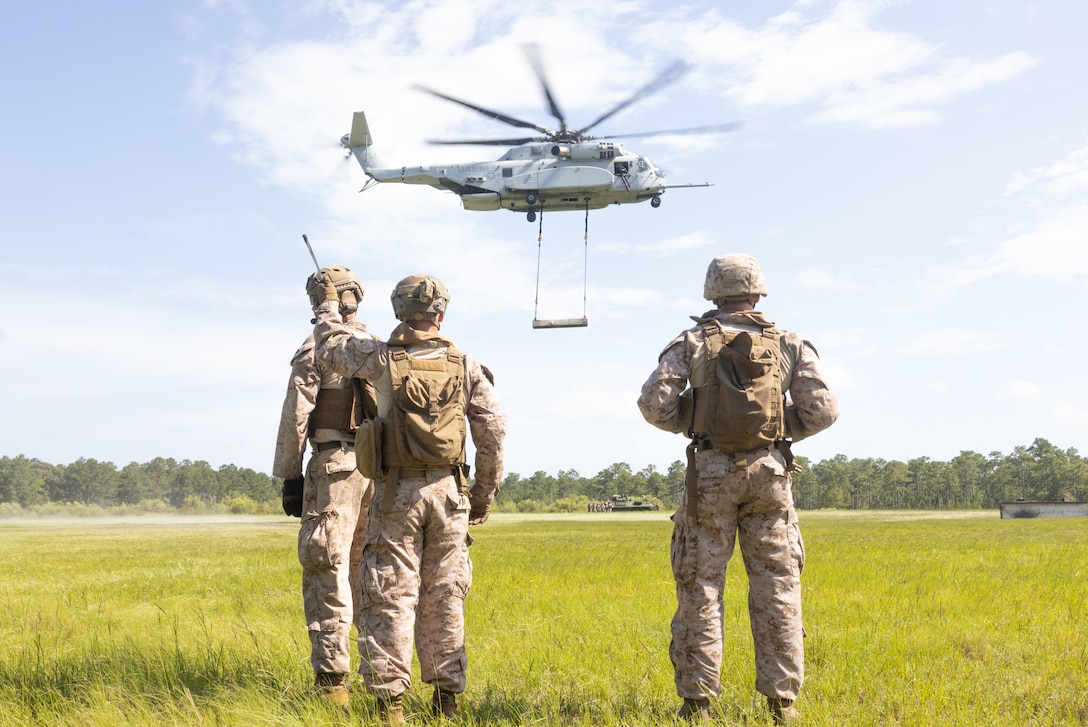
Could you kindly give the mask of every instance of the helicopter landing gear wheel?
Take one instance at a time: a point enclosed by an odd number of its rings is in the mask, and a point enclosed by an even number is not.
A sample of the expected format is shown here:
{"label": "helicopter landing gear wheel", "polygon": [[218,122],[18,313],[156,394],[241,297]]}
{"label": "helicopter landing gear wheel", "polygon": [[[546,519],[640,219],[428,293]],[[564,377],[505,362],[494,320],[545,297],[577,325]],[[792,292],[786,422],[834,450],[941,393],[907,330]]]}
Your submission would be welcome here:
{"label": "helicopter landing gear wheel", "polygon": [[532,206],[536,204],[538,200],[537,194],[532,192],[528,192],[525,199],[528,205]]}
{"label": "helicopter landing gear wheel", "polygon": [[529,211],[526,215],[527,221],[531,223],[536,221],[537,215],[535,211]]}
{"label": "helicopter landing gear wheel", "polygon": [[661,203],[661,199],[660,196],[653,196],[650,200],[651,207],[656,208],[660,207]]}

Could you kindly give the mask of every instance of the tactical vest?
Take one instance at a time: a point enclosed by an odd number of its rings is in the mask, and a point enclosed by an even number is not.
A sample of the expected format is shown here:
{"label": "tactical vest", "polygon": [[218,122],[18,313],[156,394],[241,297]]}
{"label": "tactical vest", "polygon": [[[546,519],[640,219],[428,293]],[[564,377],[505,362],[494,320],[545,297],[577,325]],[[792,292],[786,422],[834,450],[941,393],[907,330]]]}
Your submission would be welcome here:
{"label": "tactical vest", "polygon": [[785,438],[784,398],[781,381],[779,332],[767,323],[761,332],[726,331],[717,319],[703,323],[706,356],[705,381],[693,387],[694,404],[689,433],[693,439],[709,444],[713,449],[728,453],[739,453],[771,446]]}
{"label": "tactical vest", "polygon": [[357,379],[353,379],[351,388],[322,388],[318,391],[314,408],[308,420],[309,436],[313,435],[316,429],[331,429],[346,432],[354,432],[365,417],[362,402],[362,383]]}
{"label": "tactical vest", "polygon": [[465,421],[467,392],[464,354],[451,347],[439,358],[430,359],[410,356],[404,347],[389,347],[389,369],[392,392],[388,416],[365,436],[356,438],[357,463],[361,472],[375,478],[393,468],[420,470],[459,466],[465,463],[466,426]]}

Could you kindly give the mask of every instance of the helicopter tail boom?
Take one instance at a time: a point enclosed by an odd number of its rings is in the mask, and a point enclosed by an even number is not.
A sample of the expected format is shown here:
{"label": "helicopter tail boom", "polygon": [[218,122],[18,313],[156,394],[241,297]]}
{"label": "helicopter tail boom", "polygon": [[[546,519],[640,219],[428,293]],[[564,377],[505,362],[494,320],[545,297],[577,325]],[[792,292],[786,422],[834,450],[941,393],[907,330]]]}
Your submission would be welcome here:
{"label": "helicopter tail boom", "polygon": [[365,173],[376,181],[402,181],[393,177],[399,175],[383,174],[386,166],[376,147],[363,110],[353,113],[351,132],[341,137],[341,144],[351,152],[355,157]]}

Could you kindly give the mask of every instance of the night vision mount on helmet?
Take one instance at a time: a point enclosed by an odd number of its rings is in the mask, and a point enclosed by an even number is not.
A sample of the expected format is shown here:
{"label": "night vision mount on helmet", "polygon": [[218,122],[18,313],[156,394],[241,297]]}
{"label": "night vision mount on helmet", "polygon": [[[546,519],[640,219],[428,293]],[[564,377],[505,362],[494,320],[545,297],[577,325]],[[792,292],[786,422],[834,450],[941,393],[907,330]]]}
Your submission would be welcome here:
{"label": "night vision mount on helmet", "polygon": [[356,275],[349,268],[338,265],[334,265],[320,268],[316,273],[312,273],[307,279],[306,288],[312,306],[316,306],[325,300],[324,279],[331,280],[335,286],[340,302],[341,310],[355,312],[364,295],[362,286]]}
{"label": "night vision mount on helmet", "polygon": [[439,279],[425,275],[414,275],[405,278],[398,282],[391,295],[391,302],[396,319],[403,321],[414,320],[437,320],[438,316],[446,311],[450,297],[447,289]]}

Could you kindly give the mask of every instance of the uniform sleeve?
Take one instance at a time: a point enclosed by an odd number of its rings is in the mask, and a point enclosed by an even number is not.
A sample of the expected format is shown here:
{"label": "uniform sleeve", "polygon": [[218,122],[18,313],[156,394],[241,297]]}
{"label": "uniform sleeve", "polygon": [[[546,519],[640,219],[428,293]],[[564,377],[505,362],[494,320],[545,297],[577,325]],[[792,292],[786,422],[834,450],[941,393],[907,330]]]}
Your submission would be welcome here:
{"label": "uniform sleeve", "polygon": [[658,428],[675,433],[684,433],[685,427],[680,415],[680,396],[687,387],[690,374],[690,359],[685,342],[685,337],[681,336],[674,340],[659,357],[658,365],[643,385],[638,401],[638,406],[646,421]]}
{"label": "uniform sleeve", "polygon": [[388,350],[385,343],[368,332],[359,331],[348,326],[341,317],[338,305],[330,305],[327,300],[315,309],[317,323],[313,332],[317,344],[316,355],[323,365],[340,375],[374,381],[380,378],[388,362]]}
{"label": "uniform sleeve", "polygon": [[470,387],[471,387],[467,414],[471,436],[475,450],[475,485],[481,489],[492,498],[503,478],[504,439],[506,432],[506,418],[500,407],[493,384],[480,365],[474,358],[466,356],[466,365]]}
{"label": "uniform sleeve", "polygon": [[281,412],[272,475],[278,477],[288,479],[301,476],[303,472],[303,461],[308,433],[309,416],[315,407],[317,395],[320,388],[320,377],[314,359],[314,340],[309,338],[292,358],[291,373]]}
{"label": "uniform sleeve", "polygon": [[789,389],[791,402],[787,407],[786,412],[791,439],[795,442],[813,435],[831,426],[837,419],[839,413],[837,399],[828,386],[821,367],[818,354],[813,346],[807,341],[796,339],[794,345],[797,351],[796,361]]}

